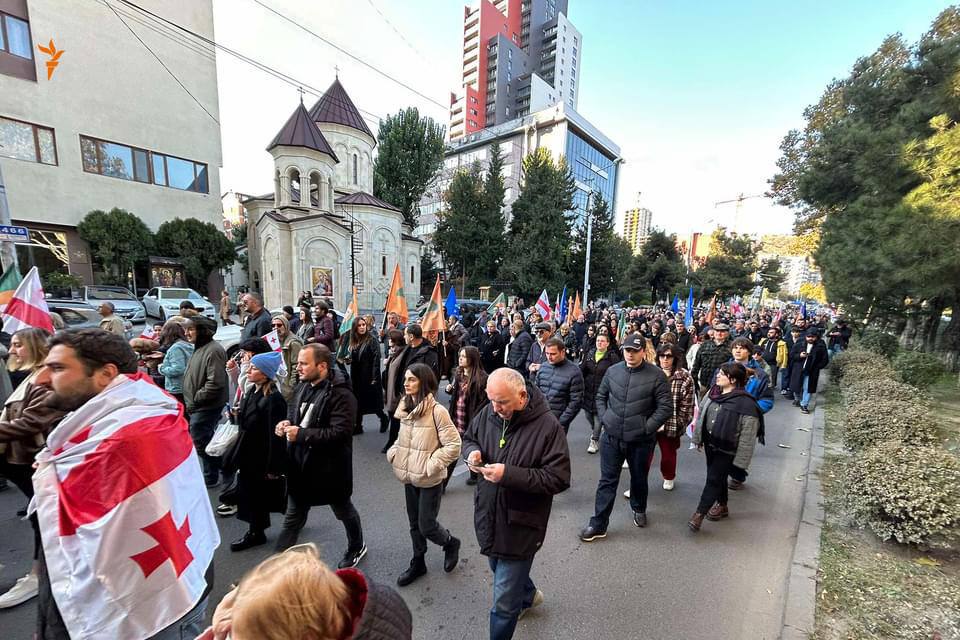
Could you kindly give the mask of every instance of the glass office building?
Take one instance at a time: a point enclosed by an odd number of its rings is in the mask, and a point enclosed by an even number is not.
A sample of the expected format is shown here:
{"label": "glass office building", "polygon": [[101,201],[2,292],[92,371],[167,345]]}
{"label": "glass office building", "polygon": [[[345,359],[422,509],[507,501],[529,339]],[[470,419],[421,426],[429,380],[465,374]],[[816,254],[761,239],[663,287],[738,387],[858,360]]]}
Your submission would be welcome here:
{"label": "glass office building", "polygon": [[567,128],[565,154],[567,162],[573,174],[577,187],[574,197],[574,209],[582,215],[587,209],[588,194],[591,188],[601,195],[611,208],[615,205],[618,166],[614,158],[605,153],[571,128]]}

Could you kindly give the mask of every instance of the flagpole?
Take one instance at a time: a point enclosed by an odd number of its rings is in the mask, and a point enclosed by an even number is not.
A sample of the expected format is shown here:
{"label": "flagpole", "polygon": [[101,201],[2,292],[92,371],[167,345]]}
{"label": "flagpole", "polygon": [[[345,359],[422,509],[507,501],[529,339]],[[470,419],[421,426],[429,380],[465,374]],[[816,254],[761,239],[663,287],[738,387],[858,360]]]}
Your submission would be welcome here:
{"label": "flagpole", "polygon": [[583,297],[583,306],[586,307],[588,303],[589,280],[590,272],[591,247],[592,243],[592,217],[590,209],[591,203],[591,199],[593,195],[592,187],[587,198],[586,208],[587,226],[584,274]]}
{"label": "flagpole", "polygon": [[[8,240],[0,241],[0,263],[4,272],[9,268],[16,264],[16,255],[14,243]],[[12,225],[11,216],[7,200],[6,191],[2,168],[2,163],[0,163],[0,225]]]}

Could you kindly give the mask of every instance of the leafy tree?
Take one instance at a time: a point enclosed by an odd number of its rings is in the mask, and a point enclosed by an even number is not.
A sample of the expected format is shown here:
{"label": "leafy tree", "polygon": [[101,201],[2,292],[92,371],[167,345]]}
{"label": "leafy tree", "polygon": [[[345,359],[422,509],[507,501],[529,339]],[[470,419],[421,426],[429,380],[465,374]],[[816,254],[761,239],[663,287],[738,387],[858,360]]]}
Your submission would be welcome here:
{"label": "leafy tree", "polygon": [[115,281],[125,281],[125,276],[128,271],[133,271],[135,263],[145,260],[150,254],[154,246],[154,236],[146,225],[134,214],[119,208],[114,208],[107,212],[96,210],[90,211],[77,226],[80,237],[88,243],[95,258],[101,264],[105,271],[112,275]]}
{"label": "leafy tree", "polygon": [[827,302],[826,292],[822,283],[813,284],[811,283],[801,283],[799,294],[801,299],[812,300],[822,304]]}
{"label": "leafy tree", "polygon": [[523,160],[524,181],[517,199],[513,205],[506,254],[500,269],[500,279],[514,282],[514,289],[521,297],[532,299],[545,287],[550,291],[563,289],[566,274],[563,268],[567,261],[571,239],[572,210],[575,187],[572,175],[564,159],[555,164],[546,148],[539,148]]}
{"label": "leafy tree", "polygon": [[441,271],[434,261],[432,252],[429,250],[424,250],[421,255],[420,265],[421,285],[421,289],[420,294],[429,296],[432,292],[435,285],[436,277]]}
{"label": "leafy tree", "polygon": [[374,195],[402,209],[405,222],[412,227],[416,227],[419,215],[419,202],[428,185],[440,168],[443,160],[445,129],[429,117],[422,117],[414,106],[404,110],[381,121],[378,133],[378,154],[374,164]]}
{"label": "leafy tree", "polygon": [[648,291],[651,302],[665,299],[675,292],[685,276],[686,270],[675,244],[675,238],[658,229],[654,229],[634,260],[630,277],[637,291]]}
{"label": "leafy tree", "polygon": [[[632,257],[632,250],[628,242],[615,233],[614,212],[599,192],[593,192],[589,215],[592,216],[590,272],[590,298],[601,297],[615,292],[625,285]],[[582,289],[584,265],[586,259],[587,223],[585,218],[576,227],[573,246],[570,257],[568,281],[578,290]]]}
{"label": "leafy tree", "polygon": [[716,294],[721,297],[745,294],[755,287],[752,276],[756,268],[756,251],[750,238],[727,234],[725,229],[721,228],[713,233],[711,240],[711,255],[706,258],[702,267],[697,270],[695,279],[700,283],[699,299],[706,299]]}
{"label": "leafy tree", "polygon": [[759,282],[758,284],[766,289],[769,293],[774,294],[779,293],[786,275],[782,270],[782,265],[780,260],[775,258],[764,259],[760,264],[758,272]]}
{"label": "leafy tree", "polygon": [[176,258],[183,263],[187,279],[192,287],[202,292],[206,292],[208,275],[214,270],[231,266],[236,259],[236,250],[234,245],[215,225],[192,218],[182,219],[177,218],[161,223],[156,235],[156,244],[158,252],[165,256]]}
{"label": "leafy tree", "polygon": [[505,192],[502,173],[503,162],[499,147],[495,145],[491,149],[491,156],[485,178],[479,162],[457,172],[452,179],[445,196],[447,208],[438,215],[437,229],[433,238],[434,245],[442,256],[450,277],[463,277],[469,282],[469,286],[487,284],[496,277],[504,250],[504,220],[502,212]]}

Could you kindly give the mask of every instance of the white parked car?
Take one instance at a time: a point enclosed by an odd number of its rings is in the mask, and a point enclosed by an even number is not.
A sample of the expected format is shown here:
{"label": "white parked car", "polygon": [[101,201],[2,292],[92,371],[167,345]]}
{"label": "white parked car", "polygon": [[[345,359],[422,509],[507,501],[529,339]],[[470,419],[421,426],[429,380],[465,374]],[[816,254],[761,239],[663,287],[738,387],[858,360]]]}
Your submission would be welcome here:
{"label": "white parked car", "polygon": [[163,287],[156,287],[149,290],[142,300],[147,315],[158,318],[163,321],[172,316],[178,315],[181,301],[187,300],[191,302],[199,313],[212,319],[216,320],[217,316],[214,304],[194,290],[187,288]]}

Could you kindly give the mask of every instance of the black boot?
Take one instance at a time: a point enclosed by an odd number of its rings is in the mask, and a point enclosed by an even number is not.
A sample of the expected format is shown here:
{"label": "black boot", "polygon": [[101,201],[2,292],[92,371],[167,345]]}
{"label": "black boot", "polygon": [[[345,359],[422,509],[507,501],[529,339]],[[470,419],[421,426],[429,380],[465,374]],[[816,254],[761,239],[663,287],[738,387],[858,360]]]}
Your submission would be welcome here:
{"label": "black boot", "polygon": [[386,433],[389,427],[389,417],[384,413],[380,413],[380,433]]}
{"label": "black boot", "polygon": [[409,568],[400,575],[397,580],[397,585],[403,587],[408,585],[427,573],[427,569],[425,563],[424,556],[415,556],[411,561]]}
{"label": "black boot", "polygon": [[444,571],[449,573],[455,569],[459,561],[459,552],[461,545],[461,541],[455,537],[451,536],[447,544],[443,546],[444,554]]}
{"label": "black boot", "polygon": [[231,543],[230,547],[231,551],[235,552],[240,551],[257,546],[262,545],[266,543],[266,538],[263,531],[256,531],[250,530],[241,538]]}

